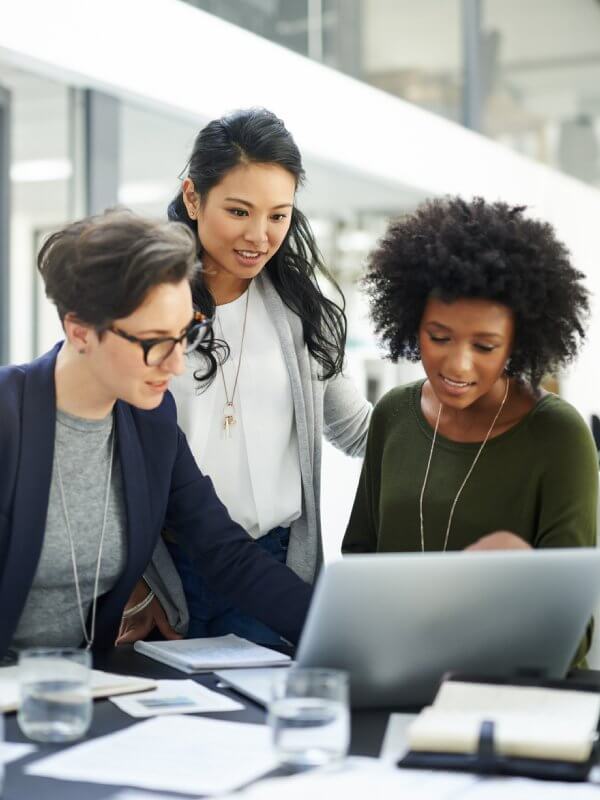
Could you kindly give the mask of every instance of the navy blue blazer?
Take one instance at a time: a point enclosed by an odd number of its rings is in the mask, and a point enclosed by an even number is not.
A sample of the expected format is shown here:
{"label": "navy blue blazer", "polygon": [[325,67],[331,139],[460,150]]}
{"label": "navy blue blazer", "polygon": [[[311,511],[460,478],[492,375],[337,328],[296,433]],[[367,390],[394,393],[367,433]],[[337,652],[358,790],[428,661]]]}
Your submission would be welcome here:
{"label": "navy blue blazer", "polygon": [[[297,641],[308,609],[312,589],[289,569],[262,550],[230,516],[216,494],[210,479],[201,473],[178,426],[174,401],[168,392],[158,408],[147,412],[118,400],[115,407],[118,453],[120,459],[127,521],[127,546],[125,567],[113,588],[98,600],[95,647],[110,648],[115,640],[124,606],[147,565],[163,527],[167,526],[212,589],[219,591],[243,611],[261,620],[290,640]],[[54,372],[59,346],[29,364],[0,368],[0,657],[6,652],[12,640],[39,562],[44,534],[53,463],[56,411]]]}

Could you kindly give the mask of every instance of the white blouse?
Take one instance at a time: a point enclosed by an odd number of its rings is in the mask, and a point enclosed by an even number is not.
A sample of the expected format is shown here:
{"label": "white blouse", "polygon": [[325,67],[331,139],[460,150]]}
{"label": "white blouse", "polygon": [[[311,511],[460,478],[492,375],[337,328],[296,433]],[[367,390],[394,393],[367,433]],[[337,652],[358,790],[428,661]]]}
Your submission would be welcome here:
{"label": "white blouse", "polygon": [[[206,390],[192,375],[203,364],[193,355],[189,357],[186,373],[171,381],[171,390],[177,403],[178,421],[188,440],[192,452],[202,472],[211,477],[217,493],[232,517],[256,539],[278,526],[287,527],[302,514],[301,476],[291,386],[278,335],[258,291],[250,284],[248,291],[234,301],[217,307],[214,330],[216,338],[224,338],[229,345],[230,355]],[[240,363],[238,382],[233,399],[235,421],[228,436],[224,426],[226,398],[224,381],[231,401],[238,363]],[[247,301],[248,307],[245,335],[242,348],[242,330]]]}

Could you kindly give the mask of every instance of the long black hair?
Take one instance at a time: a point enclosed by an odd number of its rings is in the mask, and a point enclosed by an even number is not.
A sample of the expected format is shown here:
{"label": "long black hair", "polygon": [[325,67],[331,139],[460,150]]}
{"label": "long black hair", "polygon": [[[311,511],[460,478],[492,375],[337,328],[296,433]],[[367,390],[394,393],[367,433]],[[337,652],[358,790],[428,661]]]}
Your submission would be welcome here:
{"label": "long black hair", "polygon": [[[281,246],[264,268],[285,305],[298,315],[302,322],[304,339],[310,353],[320,366],[320,377],[327,380],[342,371],[347,325],[344,311],[345,305],[343,294],[324,264],[307,219],[298,208],[293,206],[289,230]],[[265,109],[253,108],[233,112],[206,125],[197,135],[187,167],[187,172],[202,203],[209,191],[221,181],[229,171],[241,163],[275,164],[282,167],[294,176],[297,187],[302,184],[305,175],[299,150],[283,121]],[[214,315],[215,301],[204,282],[201,271],[192,284],[193,299],[197,309],[210,316]],[[168,218],[185,224],[197,235],[196,222],[188,217],[181,190],[168,207]],[[327,277],[341,296],[339,305],[324,295],[318,283],[318,275]],[[203,245],[198,241],[200,257]]]}

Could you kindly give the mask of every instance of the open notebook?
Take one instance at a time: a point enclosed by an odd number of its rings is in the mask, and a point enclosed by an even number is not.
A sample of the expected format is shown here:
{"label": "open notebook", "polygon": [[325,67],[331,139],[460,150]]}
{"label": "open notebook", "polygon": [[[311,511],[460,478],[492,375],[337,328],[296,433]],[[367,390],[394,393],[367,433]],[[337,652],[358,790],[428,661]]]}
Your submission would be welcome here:
{"label": "open notebook", "polygon": [[[155,680],[133,676],[125,676],[96,670],[92,670],[91,682],[92,696],[98,698],[150,690],[156,688]],[[20,701],[19,672],[19,666],[0,667],[0,712],[17,711]]]}
{"label": "open notebook", "polygon": [[443,683],[432,705],[424,709],[408,729],[408,741],[411,751],[437,753],[475,754],[478,749],[482,722],[489,720],[494,723],[494,747],[497,755],[522,758],[576,762],[583,762],[589,760],[595,740],[600,710],[600,694],[573,690],[454,681],[450,680]]}

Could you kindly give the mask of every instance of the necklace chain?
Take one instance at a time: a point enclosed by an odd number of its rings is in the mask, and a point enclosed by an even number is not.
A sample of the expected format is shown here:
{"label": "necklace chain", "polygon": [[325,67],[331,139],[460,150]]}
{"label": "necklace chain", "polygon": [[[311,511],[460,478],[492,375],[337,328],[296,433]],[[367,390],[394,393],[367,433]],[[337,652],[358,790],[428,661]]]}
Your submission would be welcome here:
{"label": "necklace chain", "polygon": [[74,541],[67,508],[58,449],[56,451],[56,461],[59,490],[64,518],[70,545],[71,558],[75,583],[75,588],[81,625],[87,650],[91,649],[95,635],[96,613],[100,571],[108,511],[115,446],[115,433],[113,424],[111,447],[107,476],[103,519],[96,566],[92,604],[92,612],[89,635],[88,633],[83,610],[83,606],[76,559]]}
{"label": "necklace chain", "polygon": [[[250,289],[251,283],[246,292],[246,301],[242,329],[237,367],[235,373],[234,382],[231,394],[229,397],[223,366],[220,362],[219,369],[223,385],[226,401],[224,408],[224,420],[223,425],[227,439],[231,436],[231,426],[236,423],[234,399],[238,383],[242,358],[245,335],[249,301]],[[222,338],[225,339],[220,318],[217,318]]]}
{"label": "necklace chain", "polygon": [[[456,506],[462,492],[486,444],[503,409],[509,393],[509,379],[506,377],[506,385],[504,395],[501,403],[487,432],[463,481],[460,486],[452,504],[448,520],[443,546],[443,552],[446,552],[453,517]],[[423,500],[429,474],[433,453],[438,432],[441,414],[443,406],[440,402],[432,441],[423,483],[421,490],[419,503],[420,521],[421,551],[425,553],[424,519],[423,512]]]}

